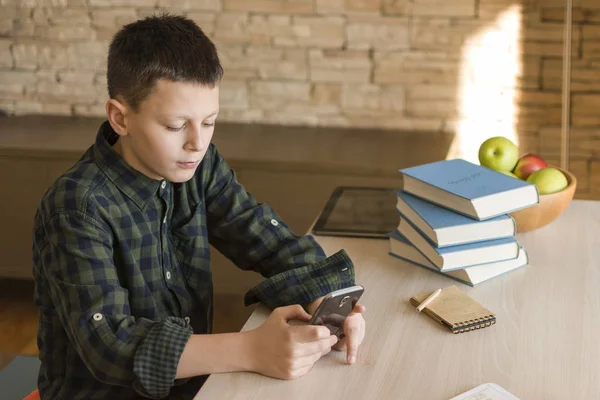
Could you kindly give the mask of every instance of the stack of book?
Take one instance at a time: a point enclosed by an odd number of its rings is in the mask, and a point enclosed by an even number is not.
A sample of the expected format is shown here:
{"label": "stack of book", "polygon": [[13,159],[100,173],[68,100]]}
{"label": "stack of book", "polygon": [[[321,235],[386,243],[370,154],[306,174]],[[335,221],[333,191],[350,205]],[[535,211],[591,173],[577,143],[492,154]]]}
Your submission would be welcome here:
{"label": "stack of book", "polygon": [[398,229],[390,234],[390,254],[420,266],[439,273],[471,286],[529,264],[527,252],[515,239],[516,225],[509,213],[539,203],[539,194],[535,185],[460,159],[441,161],[400,170],[403,178],[402,188],[397,191],[397,209],[400,215]]}

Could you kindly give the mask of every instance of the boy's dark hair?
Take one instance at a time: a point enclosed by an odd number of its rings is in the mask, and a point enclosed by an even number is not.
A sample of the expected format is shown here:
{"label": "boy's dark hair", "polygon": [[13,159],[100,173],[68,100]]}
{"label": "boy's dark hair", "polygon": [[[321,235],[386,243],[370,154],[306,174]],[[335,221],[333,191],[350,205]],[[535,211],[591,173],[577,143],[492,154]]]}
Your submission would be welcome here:
{"label": "boy's dark hair", "polygon": [[220,82],[223,72],[215,45],[193,21],[183,16],[164,15],[153,16],[125,25],[114,37],[109,46],[107,69],[107,81],[109,96],[114,99],[117,95],[121,96],[134,111],[138,110],[139,105],[150,93],[159,79],[197,83],[214,87]]}

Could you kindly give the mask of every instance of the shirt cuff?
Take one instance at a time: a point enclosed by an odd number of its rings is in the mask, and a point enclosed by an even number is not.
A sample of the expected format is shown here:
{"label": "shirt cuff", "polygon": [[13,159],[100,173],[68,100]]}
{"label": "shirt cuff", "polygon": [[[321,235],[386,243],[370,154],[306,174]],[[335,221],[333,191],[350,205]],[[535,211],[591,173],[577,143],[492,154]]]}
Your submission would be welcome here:
{"label": "shirt cuff", "polygon": [[352,286],[354,285],[354,266],[344,249],[339,252],[317,263],[285,271],[263,281],[246,293],[244,301],[246,306],[260,302],[272,309],[282,306],[297,304],[303,305],[313,301],[333,291]]}
{"label": "shirt cuff", "polygon": [[133,370],[136,377],[135,390],[146,397],[155,398],[165,398],[174,384],[178,365],[181,355],[192,333],[192,329],[182,318],[168,317],[162,322],[154,325],[135,353]]}

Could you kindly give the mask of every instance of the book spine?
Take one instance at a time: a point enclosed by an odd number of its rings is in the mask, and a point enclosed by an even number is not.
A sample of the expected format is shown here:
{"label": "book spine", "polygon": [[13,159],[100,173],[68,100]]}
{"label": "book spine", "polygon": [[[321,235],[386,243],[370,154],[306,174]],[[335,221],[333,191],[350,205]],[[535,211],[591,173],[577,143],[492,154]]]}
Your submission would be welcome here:
{"label": "book spine", "polygon": [[[478,215],[473,205],[471,200],[465,198],[451,193],[454,196],[466,200],[470,205],[472,212],[468,212],[460,210],[444,202],[437,199],[433,196],[425,196],[416,192],[409,187],[403,187],[402,190],[414,196],[449,210],[470,218],[480,221],[482,220]],[[443,189],[437,189],[444,191]]]}
{"label": "book spine", "polygon": [[[435,248],[448,247],[446,246],[440,246],[439,242],[437,242],[437,231],[432,228],[432,232],[436,236],[435,240],[432,238],[425,232],[418,227],[411,218],[404,214],[399,210],[397,209],[399,215],[401,219],[403,219],[409,223],[412,227],[415,230],[432,246]],[[419,218],[423,221],[429,226],[432,227],[420,217]],[[401,228],[399,224],[398,229]]]}
{"label": "book spine", "polygon": [[[418,218],[420,220],[429,227],[434,237],[430,237],[428,233],[424,232],[420,229],[419,230],[430,242],[436,246],[440,246],[437,239],[437,230],[426,220],[419,214],[415,208],[414,208],[401,197],[397,196],[398,200],[397,204],[396,209],[400,215],[409,220],[413,221]],[[413,217],[409,218],[409,216],[402,212],[399,205],[401,202],[406,208],[412,212]]]}

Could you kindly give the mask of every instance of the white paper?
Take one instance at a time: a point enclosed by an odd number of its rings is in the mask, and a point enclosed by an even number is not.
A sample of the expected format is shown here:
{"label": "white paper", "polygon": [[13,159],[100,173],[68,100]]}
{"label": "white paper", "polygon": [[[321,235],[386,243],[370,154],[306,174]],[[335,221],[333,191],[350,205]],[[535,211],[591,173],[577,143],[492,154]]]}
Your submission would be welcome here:
{"label": "white paper", "polygon": [[479,386],[449,400],[519,400],[517,397],[511,394],[504,389],[498,385],[493,383],[487,383]]}

